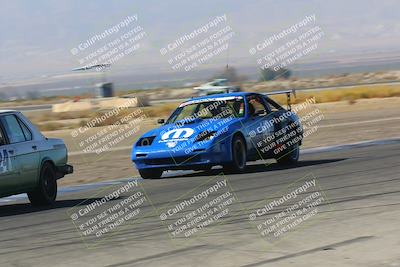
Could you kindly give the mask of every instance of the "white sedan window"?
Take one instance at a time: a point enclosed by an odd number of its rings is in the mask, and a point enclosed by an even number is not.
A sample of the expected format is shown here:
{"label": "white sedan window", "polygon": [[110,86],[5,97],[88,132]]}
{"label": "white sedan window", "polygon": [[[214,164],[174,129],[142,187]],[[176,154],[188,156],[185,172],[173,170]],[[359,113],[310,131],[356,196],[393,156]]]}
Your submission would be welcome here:
{"label": "white sedan window", "polygon": [[5,129],[10,142],[11,143],[25,142],[25,137],[20,125],[17,119],[14,115],[7,115],[3,117],[3,125]]}

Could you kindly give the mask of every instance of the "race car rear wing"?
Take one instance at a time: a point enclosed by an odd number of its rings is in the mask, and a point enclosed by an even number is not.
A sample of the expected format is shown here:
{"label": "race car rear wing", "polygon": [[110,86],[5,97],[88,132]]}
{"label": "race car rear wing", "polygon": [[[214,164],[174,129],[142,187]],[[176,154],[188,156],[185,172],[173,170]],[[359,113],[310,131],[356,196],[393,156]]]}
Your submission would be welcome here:
{"label": "race car rear wing", "polygon": [[274,91],[266,93],[264,93],[264,95],[269,96],[273,95],[286,94],[287,96],[287,108],[290,112],[291,108],[291,94],[293,94],[295,98],[296,97],[296,93],[295,89],[290,89],[292,90],[286,90]]}

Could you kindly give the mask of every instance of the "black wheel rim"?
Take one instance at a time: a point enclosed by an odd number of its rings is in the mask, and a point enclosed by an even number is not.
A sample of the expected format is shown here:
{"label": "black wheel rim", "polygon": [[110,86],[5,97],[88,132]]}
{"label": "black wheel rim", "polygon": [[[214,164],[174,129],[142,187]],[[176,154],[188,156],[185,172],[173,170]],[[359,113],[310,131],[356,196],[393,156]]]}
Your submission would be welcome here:
{"label": "black wheel rim", "polygon": [[235,142],[234,146],[234,150],[235,162],[238,168],[240,169],[244,168],[246,159],[245,158],[245,154],[244,147],[243,143],[239,140]]}
{"label": "black wheel rim", "polygon": [[43,175],[44,185],[44,189],[47,196],[51,199],[53,199],[56,193],[56,184],[55,186],[56,180],[55,182],[54,176],[51,170],[47,168],[44,173]]}

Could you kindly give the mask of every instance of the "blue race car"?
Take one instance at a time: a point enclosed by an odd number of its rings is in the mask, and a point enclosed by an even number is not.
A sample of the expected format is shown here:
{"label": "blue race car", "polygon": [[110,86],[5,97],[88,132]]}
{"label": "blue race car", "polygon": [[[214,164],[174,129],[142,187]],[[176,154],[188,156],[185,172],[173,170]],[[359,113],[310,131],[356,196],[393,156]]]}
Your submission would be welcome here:
{"label": "blue race car", "polygon": [[[288,90],[265,94],[242,92],[210,95],[191,99],[179,105],[178,107],[166,121],[162,119],[157,121],[163,126],[145,133],[133,146],[131,157],[143,179],[160,178],[163,171],[188,169],[193,170],[208,170],[217,165],[222,165],[226,172],[243,172],[246,167],[246,162],[263,159],[274,158],[281,164],[292,164],[297,162],[299,157],[299,147],[302,143],[303,129],[297,115],[290,111],[290,95],[293,91]],[[272,94],[287,94],[288,100],[288,109],[284,108],[268,97]]]}

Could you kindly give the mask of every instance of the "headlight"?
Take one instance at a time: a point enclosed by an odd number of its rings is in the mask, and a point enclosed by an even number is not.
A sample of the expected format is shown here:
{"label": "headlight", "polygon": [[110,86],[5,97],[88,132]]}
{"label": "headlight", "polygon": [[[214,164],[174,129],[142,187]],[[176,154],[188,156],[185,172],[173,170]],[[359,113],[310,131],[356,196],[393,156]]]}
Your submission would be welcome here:
{"label": "headlight", "polygon": [[137,145],[138,146],[147,146],[151,145],[155,137],[156,136],[152,136],[150,137],[144,137],[138,140]]}
{"label": "headlight", "polygon": [[215,135],[216,133],[216,131],[207,131],[207,130],[202,132],[196,137],[195,142],[211,140]]}

